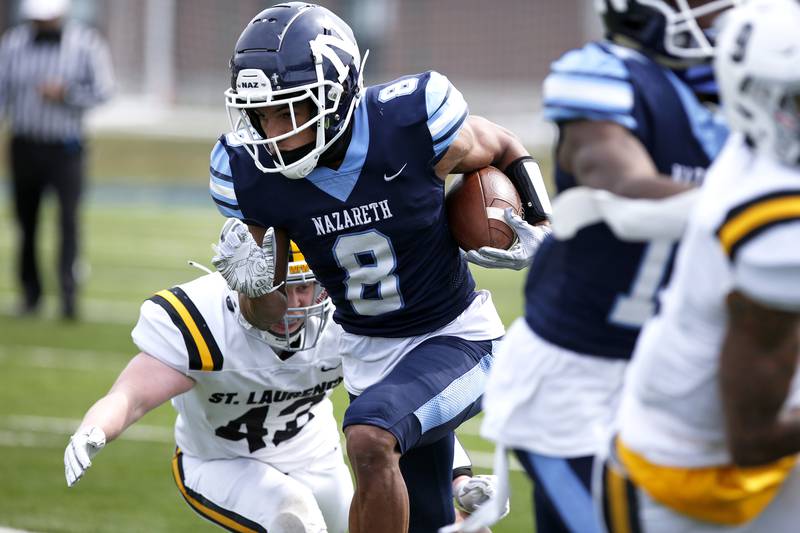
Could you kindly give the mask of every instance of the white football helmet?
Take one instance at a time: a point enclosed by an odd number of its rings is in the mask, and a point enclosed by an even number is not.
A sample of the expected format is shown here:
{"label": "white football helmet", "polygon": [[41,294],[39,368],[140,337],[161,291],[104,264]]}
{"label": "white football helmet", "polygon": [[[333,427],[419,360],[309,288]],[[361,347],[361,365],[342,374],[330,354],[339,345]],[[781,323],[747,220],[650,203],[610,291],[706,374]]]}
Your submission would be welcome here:
{"label": "white football helmet", "polygon": [[[294,241],[290,241],[289,254],[285,284],[286,288],[306,284],[313,284],[313,293],[310,305],[301,307],[288,307],[283,319],[270,330],[261,330],[253,327],[241,313],[237,313],[239,324],[247,330],[255,330],[270,345],[279,350],[295,352],[313,348],[319,340],[334,310],[333,302],[327,292],[321,285],[307,263],[304,256]],[[190,260],[189,264],[209,274],[214,273],[206,267]],[[232,312],[233,306],[229,301],[228,306]],[[231,288],[231,294],[236,293]]]}
{"label": "white football helmet", "polygon": [[311,283],[313,287],[313,297],[310,305],[303,307],[289,307],[281,322],[274,326],[269,330],[262,332],[264,338],[268,344],[280,350],[295,352],[310,349],[316,345],[331,316],[333,308],[333,303],[327,292],[320,284],[311,270],[299,248],[294,242],[290,240],[288,271],[286,280],[287,290],[294,286]]}
{"label": "white football helmet", "polygon": [[723,109],[731,129],[743,132],[756,149],[787,164],[800,165],[800,36],[800,4],[795,0],[752,0],[726,16],[719,38],[715,66]]}

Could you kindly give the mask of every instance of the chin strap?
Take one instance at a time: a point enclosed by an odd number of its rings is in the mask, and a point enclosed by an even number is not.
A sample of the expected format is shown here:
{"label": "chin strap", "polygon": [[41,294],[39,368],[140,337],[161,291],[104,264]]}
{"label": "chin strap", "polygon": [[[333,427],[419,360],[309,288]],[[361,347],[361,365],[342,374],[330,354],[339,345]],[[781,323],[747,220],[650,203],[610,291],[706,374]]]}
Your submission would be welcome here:
{"label": "chin strap", "polygon": [[352,137],[353,121],[351,120],[348,124],[345,132],[319,157],[319,164],[326,166],[329,166],[343,160],[345,156]]}

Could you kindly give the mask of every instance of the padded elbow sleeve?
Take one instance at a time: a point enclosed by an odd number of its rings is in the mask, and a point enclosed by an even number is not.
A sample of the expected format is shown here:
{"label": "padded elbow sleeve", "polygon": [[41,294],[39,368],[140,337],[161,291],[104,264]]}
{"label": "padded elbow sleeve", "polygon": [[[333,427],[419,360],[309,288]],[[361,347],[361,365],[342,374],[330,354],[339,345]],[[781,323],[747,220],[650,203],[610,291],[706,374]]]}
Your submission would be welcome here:
{"label": "padded elbow sleeve", "polygon": [[550,202],[539,167],[533,158],[529,156],[523,156],[511,163],[505,170],[505,174],[509,177],[521,198],[524,215],[524,219],[531,224],[536,224],[549,219],[552,211]]}

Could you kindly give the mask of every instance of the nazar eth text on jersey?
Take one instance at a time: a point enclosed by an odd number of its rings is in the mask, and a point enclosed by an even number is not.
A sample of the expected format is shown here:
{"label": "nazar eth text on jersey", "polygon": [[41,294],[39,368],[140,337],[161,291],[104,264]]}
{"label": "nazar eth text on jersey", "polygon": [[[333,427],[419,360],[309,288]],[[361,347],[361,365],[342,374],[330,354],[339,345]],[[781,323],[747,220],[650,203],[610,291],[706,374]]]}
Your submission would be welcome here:
{"label": "nazar eth text on jersey", "polygon": [[343,380],[342,376],[319,384],[314,387],[308,388],[301,391],[268,390],[258,391],[252,391],[246,394],[246,399],[242,402],[239,398],[244,396],[237,392],[216,392],[211,394],[208,399],[209,403],[218,404],[220,403],[237,405],[241,403],[248,405],[257,405],[281,402],[294,399],[319,395],[338,386]]}
{"label": "nazar eth text on jersey", "polygon": [[394,217],[389,207],[388,198],[380,201],[353,207],[333,212],[320,216],[311,218],[318,236],[344,230],[351,228]]}

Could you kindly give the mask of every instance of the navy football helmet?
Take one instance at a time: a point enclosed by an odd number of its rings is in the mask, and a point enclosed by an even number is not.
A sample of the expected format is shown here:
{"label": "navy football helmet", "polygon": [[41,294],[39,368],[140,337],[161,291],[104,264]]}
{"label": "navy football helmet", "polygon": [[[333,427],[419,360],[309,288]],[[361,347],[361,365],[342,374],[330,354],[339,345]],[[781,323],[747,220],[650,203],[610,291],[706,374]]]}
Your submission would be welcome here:
{"label": "navy football helmet", "polygon": [[608,37],[614,41],[641,49],[671,67],[683,67],[700,62],[710,61],[713,56],[714,46],[714,30],[703,26],[699,20],[712,18],[731,7],[740,4],[742,0],[595,0],[596,8],[602,17]]}
{"label": "navy football helmet", "polygon": [[[237,41],[230,63],[231,87],[225,91],[226,105],[233,135],[245,147],[259,169],[266,173],[280,173],[291,179],[304,178],[316,167],[321,155],[345,133],[363,92],[362,59],[353,32],[347,24],[326,8],[301,2],[287,2],[264,10],[249,22]],[[255,113],[256,108],[288,106],[293,129],[271,139],[265,134]],[[315,141],[301,148],[280,152],[279,142],[309,128],[316,130]],[[296,106],[305,102],[311,103],[312,116],[301,124],[297,118]]]}

